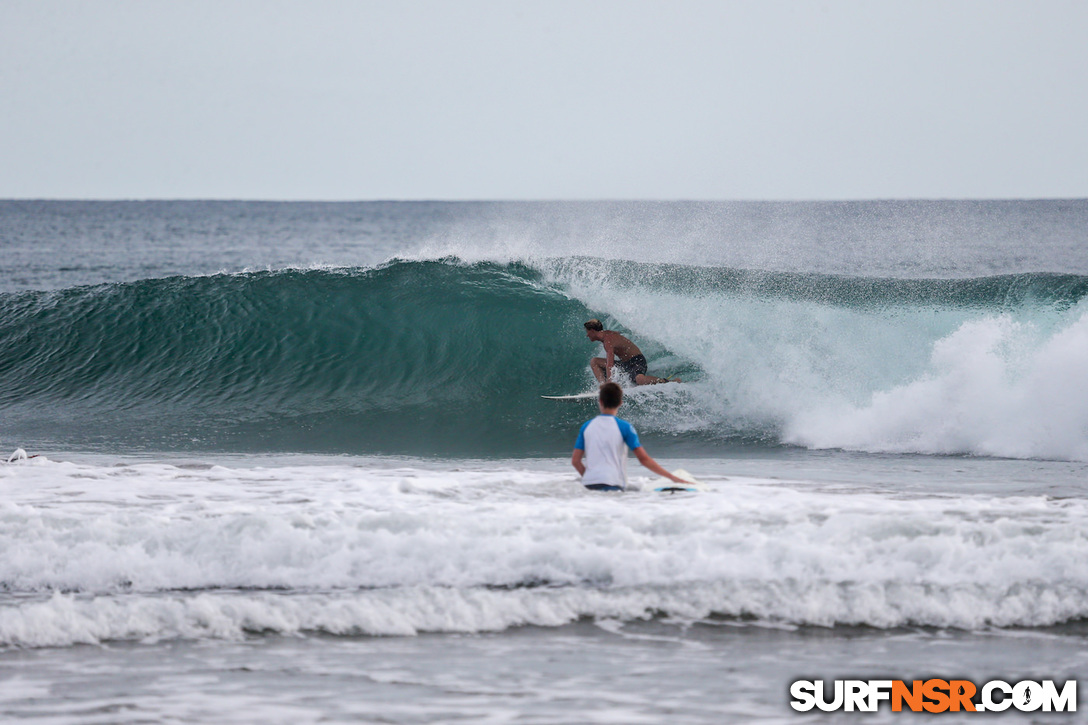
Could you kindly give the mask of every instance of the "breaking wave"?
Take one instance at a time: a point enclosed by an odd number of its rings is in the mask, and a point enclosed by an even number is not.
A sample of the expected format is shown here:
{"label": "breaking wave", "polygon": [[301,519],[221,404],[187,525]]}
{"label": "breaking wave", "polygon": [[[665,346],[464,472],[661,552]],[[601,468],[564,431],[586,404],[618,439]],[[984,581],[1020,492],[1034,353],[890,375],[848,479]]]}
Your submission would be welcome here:
{"label": "breaking wave", "polygon": [[594,406],[543,400],[538,396],[592,389],[587,360],[595,353],[580,324],[594,316],[631,336],[649,357],[651,372],[684,377],[686,385],[639,391],[624,411],[642,431],[659,434],[654,448],[719,453],[724,445],[760,445],[1088,460],[1088,276],[1031,274],[949,280],[859,278],[577,258],[501,263],[446,260],[395,260],[374,268],[303,269],[162,279],[0,295],[0,405],[6,413],[0,435],[12,444],[107,449],[343,452],[467,456],[553,455],[569,448],[572,430]]}

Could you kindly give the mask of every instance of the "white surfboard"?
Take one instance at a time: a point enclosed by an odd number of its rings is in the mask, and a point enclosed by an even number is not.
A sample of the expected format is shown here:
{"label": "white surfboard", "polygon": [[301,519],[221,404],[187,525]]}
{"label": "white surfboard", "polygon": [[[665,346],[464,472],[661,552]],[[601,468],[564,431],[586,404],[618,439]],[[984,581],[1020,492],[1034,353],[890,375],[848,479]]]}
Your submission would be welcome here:
{"label": "white surfboard", "polygon": [[654,491],[669,493],[706,491],[709,490],[707,486],[699,481],[691,474],[687,471],[683,469],[672,470],[672,474],[684,480],[685,484],[680,484],[663,478],[657,479]]}
{"label": "white surfboard", "polygon": [[589,391],[581,393],[569,395],[542,395],[542,399],[557,400],[573,400],[595,398],[599,395],[598,391]]}
{"label": "white surfboard", "polygon": [[[636,386],[624,388],[624,398],[632,397],[651,396],[656,393],[675,390],[682,384],[677,382],[671,382],[662,384]],[[552,400],[576,400],[592,398],[596,398],[599,394],[599,390],[594,390],[585,392],[567,395],[542,395],[541,398]]]}

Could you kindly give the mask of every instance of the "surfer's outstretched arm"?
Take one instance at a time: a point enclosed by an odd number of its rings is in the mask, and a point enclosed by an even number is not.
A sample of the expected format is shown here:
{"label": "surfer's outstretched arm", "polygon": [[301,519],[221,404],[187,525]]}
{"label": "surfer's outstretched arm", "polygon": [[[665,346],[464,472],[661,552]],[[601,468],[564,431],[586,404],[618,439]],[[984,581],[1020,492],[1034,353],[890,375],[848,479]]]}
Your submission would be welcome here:
{"label": "surfer's outstretched arm", "polygon": [[644,447],[640,447],[633,449],[633,453],[642,465],[651,471],[668,479],[676,483],[687,483],[684,480],[672,474],[657,463],[646,451]]}

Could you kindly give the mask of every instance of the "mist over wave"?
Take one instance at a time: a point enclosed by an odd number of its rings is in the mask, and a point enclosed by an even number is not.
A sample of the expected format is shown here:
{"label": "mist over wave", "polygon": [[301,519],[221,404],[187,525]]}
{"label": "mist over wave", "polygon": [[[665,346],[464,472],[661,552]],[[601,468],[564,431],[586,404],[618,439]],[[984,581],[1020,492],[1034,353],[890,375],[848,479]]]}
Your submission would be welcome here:
{"label": "mist over wave", "polygon": [[776,441],[818,448],[1088,460],[1088,381],[1080,371],[1088,368],[1088,278],[1074,275],[1028,274],[961,280],[890,280],[613,263],[579,264],[563,260],[543,265],[546,275],[591,309],[607,310],[612,321],[638,338],[653,340],[655,353],[698,363],[699,371],[684,424],[662,411],[668,431],[698,422],[718,432],[761,432]]}
{"label": "mist over wave", "polygon": [[593,316],[629,334],[644,350],[653,373],[683,376],[686,385],[640,390],[624,411],[642,432],[654,435],[655,450],[718,454],[725,445],[748,444],[1088,460],[1088,306],[1088,278],[1079,275],[1025,274],[969,279],[889,279],[775,272],[577,257],[534,258],[517,261],[395,260],[377,267],[302,269],[162,279],[0,295],[0,403],[5,409],[4,441],[106,448],[255,450],[472,456],[560,454],[569,450],[572,431],[594,406],[540,400],[540,394],[578,392],[593,386],[586,362],[597,351],[584,337],[581,322]]}

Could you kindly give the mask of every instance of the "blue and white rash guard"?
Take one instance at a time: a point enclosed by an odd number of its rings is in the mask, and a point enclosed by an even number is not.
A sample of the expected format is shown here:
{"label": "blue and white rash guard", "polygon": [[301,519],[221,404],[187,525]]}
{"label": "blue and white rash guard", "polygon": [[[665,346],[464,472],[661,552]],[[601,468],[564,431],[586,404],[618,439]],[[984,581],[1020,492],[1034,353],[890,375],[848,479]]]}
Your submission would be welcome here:
{"label": "blue and white rash guard", "polygon": [[635,449],[641,446],[635,428],[628,422],[611,415],[602,414],[584,423],[580,431],[574,448],[585,451],[585,461],[586,471],[582,478],[583,485],[602,484],[617,486],[625,488],[627,483],[626,466],[628,449]]}

